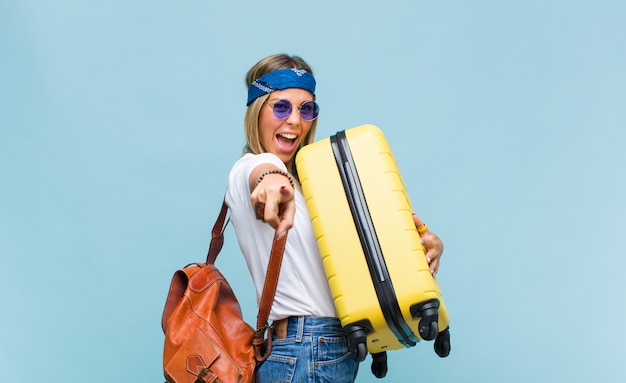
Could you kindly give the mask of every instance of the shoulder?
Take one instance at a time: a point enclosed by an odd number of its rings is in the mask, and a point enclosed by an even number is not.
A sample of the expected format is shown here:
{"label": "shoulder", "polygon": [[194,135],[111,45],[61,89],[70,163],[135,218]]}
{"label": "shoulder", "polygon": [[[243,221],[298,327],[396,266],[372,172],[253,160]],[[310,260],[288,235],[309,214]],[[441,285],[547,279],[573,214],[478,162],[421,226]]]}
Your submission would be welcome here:
{"label": "shoulder", "polygon": [[268,163],[272,164],[284,170],[286,170],[285,166],[279,158],[275,155],[271,153],[267,153],[257,154],[245,153],[240,159],[236,161],[231,171],[231,177],[234,173],[238,173],[242,172],[246,176],[250,174],[254,168],[260,165]]}
{"label": "shoulder", "polygon": [[240,201],[249,199],[250,192],[249,187],[249,179],[250,175],[255,168],[260,165],[269,163],[275,165],[281,169],[286,170],[285,166],[279,158],[275,155],[270,153],[256,154],[247,153],[235,162],[230,172],[228,180],[227,202],[230,207],[230,202]]}

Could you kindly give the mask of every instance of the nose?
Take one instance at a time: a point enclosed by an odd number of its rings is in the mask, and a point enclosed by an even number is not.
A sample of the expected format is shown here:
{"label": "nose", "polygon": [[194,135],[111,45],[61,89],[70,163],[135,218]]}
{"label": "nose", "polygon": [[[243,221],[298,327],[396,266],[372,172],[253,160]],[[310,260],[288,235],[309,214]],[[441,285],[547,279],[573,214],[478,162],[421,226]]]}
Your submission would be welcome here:
{"label": "nose", "polygon": [[292,125],[299,124],[301,119],[300,115],[300,111],[299,108],[295,107],[293,107],[291,112],[287,119],[287,122]]}

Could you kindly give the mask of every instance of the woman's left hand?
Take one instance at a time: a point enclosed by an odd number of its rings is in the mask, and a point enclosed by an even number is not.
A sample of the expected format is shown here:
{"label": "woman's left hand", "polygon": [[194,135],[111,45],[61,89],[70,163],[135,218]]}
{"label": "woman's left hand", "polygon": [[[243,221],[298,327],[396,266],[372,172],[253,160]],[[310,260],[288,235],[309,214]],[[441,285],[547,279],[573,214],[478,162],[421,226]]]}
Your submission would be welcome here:
{"label": "woman's left hand", "polygon": [[425,248],[426,261],[428,262],[430,271],[433,276],[437,274],[443,250],[443,243],[439,237],[429,230],[423,221],[413,212],[413,220],[417,229],[422,232],[420,234],[422,244]]}

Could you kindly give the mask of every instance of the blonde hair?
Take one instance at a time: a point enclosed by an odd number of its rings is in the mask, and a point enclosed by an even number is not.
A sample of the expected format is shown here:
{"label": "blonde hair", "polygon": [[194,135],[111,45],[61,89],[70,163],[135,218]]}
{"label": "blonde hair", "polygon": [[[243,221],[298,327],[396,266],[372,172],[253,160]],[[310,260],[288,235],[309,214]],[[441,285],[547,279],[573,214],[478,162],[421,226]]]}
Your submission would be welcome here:
{"label": "blonde hair", "polygon": [[[298,56],[290,56],[286,54],[276,54],[265,58],[261,60],[248,71],[245,79],[246,87],[249,87],[255,80],[264,75],[275,70],[292,68],[297,69],[303,69],[313,74],[311,68],[303,59]],[[244,117],[244,131],[246,139],[246,145],[244,149],[244,153],[249,153],[258,154],[266,152],[261,144],[259,136],[259,116],[261,108],[270,95],[268,94],[255,99],[248,107]],[[311,127],[307,135],[303,140],[300,147],[307,145],[313,142],[317,123],[317,119],[312,122]],[[295,173],[295,164],[293,169],[287,169]]]}

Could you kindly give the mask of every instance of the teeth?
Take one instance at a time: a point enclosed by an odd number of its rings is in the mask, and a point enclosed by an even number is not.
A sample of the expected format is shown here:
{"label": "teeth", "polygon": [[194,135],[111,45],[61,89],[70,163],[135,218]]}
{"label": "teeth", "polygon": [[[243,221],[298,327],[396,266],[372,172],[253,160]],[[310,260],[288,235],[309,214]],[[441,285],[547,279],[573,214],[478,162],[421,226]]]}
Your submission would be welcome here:
{"label": "teeth", "polygon": [[283,137],[287,139],[293,140],[297,138],[297,135],[293,134],[279,134]]}

